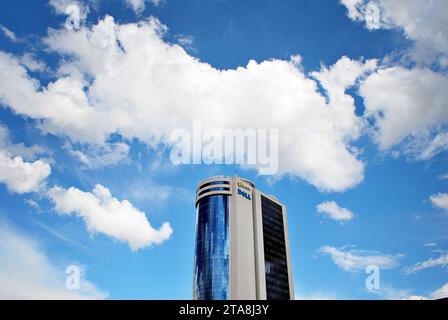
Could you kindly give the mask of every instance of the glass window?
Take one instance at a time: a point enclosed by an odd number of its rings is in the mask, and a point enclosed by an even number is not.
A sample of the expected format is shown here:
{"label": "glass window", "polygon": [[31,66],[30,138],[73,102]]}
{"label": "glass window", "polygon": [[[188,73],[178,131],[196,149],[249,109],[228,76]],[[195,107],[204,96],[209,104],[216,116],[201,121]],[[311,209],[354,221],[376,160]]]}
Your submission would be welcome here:
{"label": "glass window", "polygon": [[282,207],[278,204],[264,196],[261,196],[262,211],[263,233],[265,265],[266,288],[267,300],[290,300],[288,271],[287,264],[285,240],[283,220]]}
{"label": "glass window", "polygon": [[228,299],[229,269],[229,197],[226,195],[213,195],[200,200],[197,207],[197,219],[196,242],[194,279],[194,288],[193,293],[194,299],[201,300],[223,300]]}

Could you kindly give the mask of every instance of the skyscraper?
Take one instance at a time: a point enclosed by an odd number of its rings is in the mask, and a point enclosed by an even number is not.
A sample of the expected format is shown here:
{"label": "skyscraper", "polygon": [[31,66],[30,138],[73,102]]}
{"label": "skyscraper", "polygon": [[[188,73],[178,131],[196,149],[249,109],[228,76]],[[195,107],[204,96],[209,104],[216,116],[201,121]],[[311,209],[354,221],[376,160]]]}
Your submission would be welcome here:
{"label": "skyscraper", "polygon": [[196,208],[197,219],[193,298],[201,300],[242,299],[269,299],[294,299],[292,272],[286,217],[286,207],[274,197],[266,194],[255,188],[254,184],[249,180],[237,177],[213,177],[199,183],[196,195]]}

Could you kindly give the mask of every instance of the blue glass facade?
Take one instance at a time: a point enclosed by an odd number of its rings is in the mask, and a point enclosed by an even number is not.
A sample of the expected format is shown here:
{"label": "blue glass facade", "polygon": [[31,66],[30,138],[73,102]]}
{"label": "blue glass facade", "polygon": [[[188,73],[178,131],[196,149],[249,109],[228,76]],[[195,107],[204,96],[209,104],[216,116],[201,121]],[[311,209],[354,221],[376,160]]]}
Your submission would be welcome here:
{"label": "blue glass facade", "polygon": [[213,195],[200,199],[197,206],[197,223],[196,238],[195,261],[193,298],[199,300],[223,300],[228,299],[229,289],[229,196],[225,195]]}

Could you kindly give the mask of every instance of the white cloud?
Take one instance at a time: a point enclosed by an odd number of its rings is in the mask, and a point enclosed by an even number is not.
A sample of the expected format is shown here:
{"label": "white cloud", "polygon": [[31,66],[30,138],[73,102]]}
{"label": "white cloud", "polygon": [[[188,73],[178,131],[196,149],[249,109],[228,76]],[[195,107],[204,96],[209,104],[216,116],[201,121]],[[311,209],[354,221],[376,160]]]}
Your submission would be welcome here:
{"label": "white cloud", "polygon": [[387,284],[381,284],[381,288],[378,290],[374,290],[368,291],[378,295],[386,299],[393,300],[424,300],[439,299],[443,298],[448,297],[448,282],[441,287],[428,294],[419,295],[412,292],[415,290],[403,289],[397,289]]}
{"label": "white cloud", "polygon": [[344,95],[345,89],[355,85],[357,79],[368,72],[376,70],[377,60],[369,60],[364,63],[360,61],[354,61],[344,56],[343,56],[330,68],[323,66],[321,72],[312,72],[312,75],[317,78],[328,92],[330,101],[338,98],[341,99],[354,99],[350,96]]}
{"label": "white cloud", "polygon": [[4,26],[0,24],[0,29],[7,38],[13,42],[20,42],[20,39],[16,36],[14,32]]}
{"label": "white cloud", "polygon": [[435,0],[429,2],[425,0],[341,0],[342,4],[346,6],[348,17],[353,20],[365,22],[368,29],[378,29],[401,28],[406,36],[414,45],[400,54],[404,62],[416,62],[417,67],[410,69],[399,67],[380,68],[377,72],[371,75],[361,84],[359,92],[364,99],[366,110],[365,116],[375,120],[375,138],[381,149],[386,150],[392,147],[399,147],[403,153],[418,160],[428,160],[437,154],[448,149],[448,137],[446,131],[446,125],[448,121],[448,93],[445,89],[448,85],[448,77],[445,73],[428,70],[436,65],[445,69],[448,55],[448,7],[445,0]]}
{"label": "white cloud", "polygon": [[35,192],[40,190],[45,182],[46,178],[51,174],[51,169],[49,164],[41,160],[37,160],[33,162],[25,162],[22,157],[18,156],[13,157],[8,153],[0,149],[0,183],[4,183],[11,192],[22,193]]}
{"label": "white cloud", "polygon": [[448,173],[444,173],[437,176],[439,177],[436,177],[440,180],[448,180]]}
{"label": "white cloud", "polygon": [[364,272],[367,266],[374,265],[382,269],[388,269],[397,267],[400,259],[402,255],[398,254],[394,255],[388,254],[381,254],[377,252],[372,252],[363,250],[359,250],[342,248],[341,249],[330,246],[324,246],[319,249],[319,252],[329,256],[338,267],[345,271],[354,273],[359,272]]}
{"label": "white cloud", "polygon": [[448,210],[448,193],[437,193],[439,194],[435,194],[430,197],[430,201],[431,201],[433,205],[441,209]]}
{"label": "white cloud", "polygon": [[425,243],[424,246],[427,247],[436,247],[437,245],[437,243],[433,242],[428,242],[430,243]]}
{"label": "white cloud", "polygon": [[179,34],[175,36],[176,39],[178,44],[187,50],[197,51],[196,50],[196,48],[194,46],[194,37],[191,35],[181,34]]}
{"label": "white cloud", "polygon": [[424,295],[408,295],[407,297],[403,297],[404,299],[411,300],[426,300],[447,298],[448,296],[448,283],[445,283],[443,286],[435,290],[428,295],[430,296]]}
{"label": "white cloud", "polygon": [[360,85],[359,92],[364,99],[365,109],[365,116],[375,120],[375,126],[374,137],[380,148],[385,150],[401,143],[404,152],[422,160],[427,159],[446,148],[446,135],[443,125],[448,122],[448,91],[444,88],[448,88],[448,76],[426,69],[418,68],[410,70],[400,67],[381,69],[367,77]]}
{"label": "white cloud", "polygon": [[46,151],[41,146],[37,145],[27,146],[23,143],[14,143],[11,141],[9,132],[8,128],[0,123],[0,150],[8,153],[12,156],[19,156],[28,161],[36,160],[37,156],[41,155]]}
{"label": "white cloud", "polygon": [[341,3],[347,7],[348,11],[348,17],[353,20],[365,22],[368,29],[393,28],[401,28],[408,39],[415,42],[415,47],[411,53],[414,59],[420,62],[424,63],[429,60],[428,56],[437,57],[437,53],[444,53],[443,60],[448,52],[448,7],[445,0],[434,0],[430,1],[424,0],[341,0]]}
{"label": "white cloud", "polygon": [[42,299],[46,300],[51,299],[103,299],[107,297],[107,294],[100,290],[92,283],[87,280],[82,276],[79,290],[68,290],[65,285],[66,281],[65,267],[56,266],[47,256],[42,250],[37,242],[14,231],[3,223],[0,223],[0,299]]}
{"label": "white cloud", "polygon": [[353,213],[349,210],[345,208],[341,207],[334,201],[326,201],[321,203],[316,207],[316,208],[319,213],[326,215],[330,218],[337,221],[345,221],[350,220],[354,217]]}
{"label": "white cloud", "polygon": [[190,35],[189,35],[179,34],[181,35],[177,35],[176,38],[177,39],[179,44],[183,46],[191,47],[193,45],[194,41],[194,37]]}
{"label": "white cloud", "polygon": [[25,53],[25,54],[21,56],[19,60],[21,64],[25,66],[28,70],[33,71],[39,71],[41,72],[47,70],[47,68],[46,64],[42,61],[36,59],[33,55],[29,53]]}
{"label": "white cloud", "polygon": [[125,1],[129,7],[130,6],[135,13],[139,14],[143,12],[146,6],[146,2],[152,3],[153,5],[158,6],[161,2],[162,4],[163,0],[125,0]]}
{"label": "white cloud", "polygon": [[444,151],[448,150],[448,132],[444,132],[444,133],[437,134],[429,143],[426,147],[423,147],[421,152],[418,157],[422,160],[427,160],[431,158],[437,154]]}
{"label": "white cloud", "polygon": [[160,244],[169,238],[172,234],[172,230],[169,223],[164,223],[159,230],[154,229],[147,219],[145,213],[134,207],[129,201],[125,200],[121,201],[113,197],[108,189],[99,184],[90,192],[85,192],[73,187],[66,189],[59,187],[53,187],[48,193],[49,198],[54,202],[56,212],[63,214],[74,214],[82,218],[86,224],[89,231],[93,233],[98,232],[109,236],[121,242],[127,242],[133,251],[155,244]]}
{"label": "white cloud", "polygon": [[431,258],[427,260],[419,262],[411,266],[406,267],[405,270],[406,274],[412,274],[418,271],[438,266],[442,266],[444,267],[448,265],[448,254],[443,254],[437,258]]}
{"label": "white cloud", "polygon": [[4,183],[10,192],[22,193],[35,192],[40,190],[44,185],[47,178],[51,173],[51,166],[43,159],[32,161],[40,154],[44,152],[42,147],[35,145],[28,147],[22,143],[16,144],[11,142],[8,129],[0,123],[0,183]]}
{"label": "white cloud", "polygon": [[166,205],[167,201],[175,199],[181,201],[185,201],[189,199],[193,199],[195,195],[192,191],[185,188],[157,184],[156,182],[149,180],[147,176],[128,182],[123,185],[124,193],[123,191],[122,196],[136,204],[143,207],[151,207],[159,209],[165,205]]}
{"label": "white cloud", "polygon": [[165,42],[162,37],[167,28],[155,19],[129,24],[117,24],[112,17],[106,17],[90,28],[84,26],[77,32],[64,29],[52,31],[45,40],[50,50],[69,57],[62,60],[58,79],[44,88],[24,70],[11,55],[0,53],[0,102],[22,115],[42,120],[42,129],[52,133],[70,137],[74,141],[96,144],[103,144],[110,134],[118,133],[127,139],[137,138],[152,146],[173,144],[169,139],[171,131],[179,128],[190,129],[194,120],[201,120],[204,128],[280,128],[279,147],[280,173],[300,177],[322,190],[341,191],[356,185],[363,179],[364,165],[357,157],[358,151],[350,145],[359,137],[364,123],[356,114],[353,98],[343,92],[377,63],[373,59],[364,63],[344,57],[331,68],[323,67],[321,72],[313,73],[313,77],[320,79],[329,96],[329,103],[319,92],[316,80],[305,75],[295,61],[272,60],[260,62],[250,61],[247,66],[228,70],[219,70],[190,56],[180,46]]}
{"label": "white cloud", "polygon": [[117,164],[124,161],[127,157],[129,153],[129,146],[125,143],[117,142],[119,143],[110,143],[103,145],[98,146],[90,145],[85,146],[84,150],[77,150],[72,147],[74,146],[69,146],[69,152],[73,155],[89,169],[95,169],[103,167]]}
{"label": "white cloud", "polygon": [[448,296],[448,283],[445,283],[444,285],[433,292],[431,294],[431,298],[434,299],[438,299],[447,298]]}
{"label": "white cloud", "polygon": [[425,297],[413,294],[413,290],[407,289],[398,289],[386,283],[382,282],[379,289],[377,290],[367,290],[368,292],[379,296],[383,299],[392,300],[423,300],[427,299]]}

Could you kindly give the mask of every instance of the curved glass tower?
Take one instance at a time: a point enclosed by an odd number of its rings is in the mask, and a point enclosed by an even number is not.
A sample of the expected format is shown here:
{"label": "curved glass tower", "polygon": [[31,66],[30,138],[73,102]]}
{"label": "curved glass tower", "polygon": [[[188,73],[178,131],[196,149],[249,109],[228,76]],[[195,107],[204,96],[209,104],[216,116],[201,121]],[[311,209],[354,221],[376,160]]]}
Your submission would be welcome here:
{"label": "curved glass tower", "polygon": [[196,204],[197,212],[196,248],[195,257],[194,284],[193,299],[202,300],[224,300],[229,298],[229,197],[228,193],[230,190],[228,181],[214,181],[201,185],[198,190]]}

